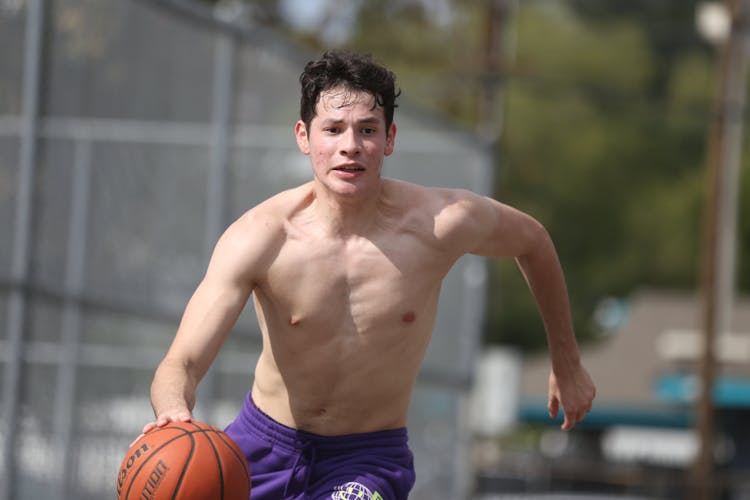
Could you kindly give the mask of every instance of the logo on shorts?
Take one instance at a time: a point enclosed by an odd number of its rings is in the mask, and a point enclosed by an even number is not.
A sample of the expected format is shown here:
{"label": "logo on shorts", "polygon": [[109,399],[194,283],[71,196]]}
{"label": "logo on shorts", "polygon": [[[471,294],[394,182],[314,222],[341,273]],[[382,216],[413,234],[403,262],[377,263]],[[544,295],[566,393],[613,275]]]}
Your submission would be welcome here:
{"label": "logo on shorts", "polygon": [[371,492],[367,487],[360,483],[356,482],[350,482],[337,487],[337,491],[334,492],[332,496],[332,500],[384,500],[382,496],[377,492]]}

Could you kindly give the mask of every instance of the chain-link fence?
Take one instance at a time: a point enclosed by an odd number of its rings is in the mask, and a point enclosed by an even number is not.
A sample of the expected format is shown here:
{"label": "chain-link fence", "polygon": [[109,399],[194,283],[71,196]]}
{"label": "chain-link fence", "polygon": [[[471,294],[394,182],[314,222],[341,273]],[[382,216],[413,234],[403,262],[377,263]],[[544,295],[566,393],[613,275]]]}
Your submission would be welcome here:
{"label": "chain-link fence", "polygon": [[[245,210],[274,193],[310,179],[308,160],[297,151],[292,129],[298,106],[298,75],[309,56],[273,34],[210,16],[210,12],[188,1],[0,0],[0,379],[2,383],[0,500],[114,498],[114,478],[128,445],[151,415],[148,393],[153,370],[169,344],[183,308],[204,271],[210,250],[225,226]],[[410,418],[410,440],[416,456],[418,480],[411,499],[463,498],[469,483],[465,405],[473,360],[478,344],[483,304],[484,266],[480,259],[463,258],[445,282],[435,334],[415,393]],[[386,161],[387,175],[425,184],[488,190],[490,166],[486,150],[476,140],[411,110],[404,102],[396,116],[399,126],[397,152]],[[221,427],[234,418],[249,387],[261,341],[253,310],[248,307],[200,389],[196,417]]]}

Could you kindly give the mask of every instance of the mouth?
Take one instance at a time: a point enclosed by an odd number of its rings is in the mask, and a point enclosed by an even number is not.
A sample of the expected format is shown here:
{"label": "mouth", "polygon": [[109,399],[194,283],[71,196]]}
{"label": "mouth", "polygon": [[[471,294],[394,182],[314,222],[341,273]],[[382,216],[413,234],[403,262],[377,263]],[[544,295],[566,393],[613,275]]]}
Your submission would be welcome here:
{"label": "mouth", "polygon": [[343,166],[334,167],[333,169],[334,171],[349,172],[361,172],[365,171],[365,168],[361,166],[357,165],[341,165]]}

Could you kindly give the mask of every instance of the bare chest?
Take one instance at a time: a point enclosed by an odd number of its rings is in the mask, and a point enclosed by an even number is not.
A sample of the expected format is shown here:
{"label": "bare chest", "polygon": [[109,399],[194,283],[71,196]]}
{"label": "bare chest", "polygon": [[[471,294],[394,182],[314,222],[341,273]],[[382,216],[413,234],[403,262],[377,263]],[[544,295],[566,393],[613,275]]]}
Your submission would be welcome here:
{"label": "bare chest", "polygon": [[287,316],[292,325],[304,322],[317,328],[330,328],[334,330],[351,329],[362,332],[390,324],[410,323],[423,316],[425,311],[433,308],[446,266],[436,252],[407,236],[379,242],[362,238],[344,242],[319,242],[304,240],[289,242],[282,250],[268,272],[265,288],[270,295],[279,316]]}

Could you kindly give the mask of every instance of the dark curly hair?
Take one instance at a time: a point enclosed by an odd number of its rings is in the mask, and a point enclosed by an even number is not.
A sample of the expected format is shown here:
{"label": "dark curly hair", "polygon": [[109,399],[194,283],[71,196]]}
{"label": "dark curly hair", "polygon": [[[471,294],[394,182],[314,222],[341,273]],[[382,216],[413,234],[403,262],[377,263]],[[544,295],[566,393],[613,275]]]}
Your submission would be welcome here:
{"label": "dark curly hair", "polygon": [[375,62],[371,55],[336,50],[325,52],[320,59],[308,62],[299,78],[301,86],[300,117],[309,131],[311,122],[316,114],[316,105],[322,92],[341,86],[349,90],[366,92],[375,98],[375,106],[381,106],[384,111],[387,132],[393,120],[394,111],[397,106],[395,102],[400,93],[395,87],[395,75],[383,66]]}

